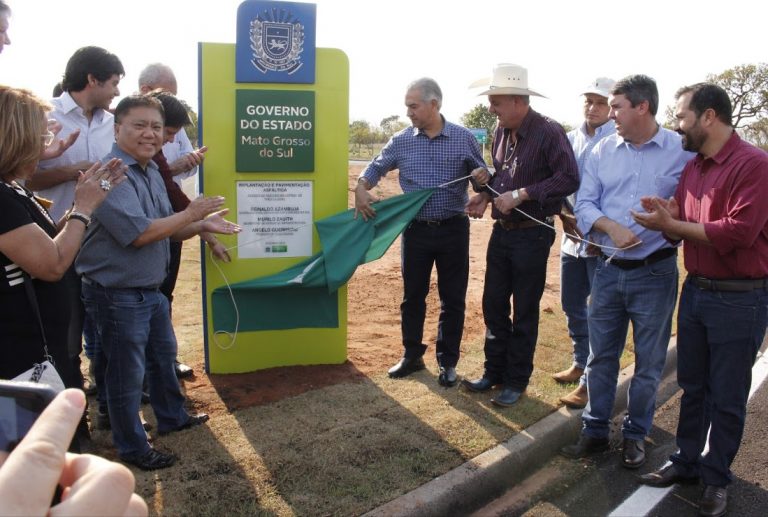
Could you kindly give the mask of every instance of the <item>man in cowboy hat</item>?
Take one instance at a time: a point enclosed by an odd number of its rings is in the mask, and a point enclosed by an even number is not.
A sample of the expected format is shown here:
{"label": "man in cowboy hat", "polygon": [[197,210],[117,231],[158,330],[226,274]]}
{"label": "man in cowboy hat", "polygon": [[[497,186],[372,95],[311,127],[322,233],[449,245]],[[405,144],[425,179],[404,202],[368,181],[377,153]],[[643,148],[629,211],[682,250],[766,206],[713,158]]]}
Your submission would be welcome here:
{"label": "man in cowboy hat", "polygon": [[609,428],[616,392],[620,357],[625,345],[628,326],[631,320],[634,340],[635,369],[629,390],[627,414],[622,424],[623,448],[621,463],[627,469],[639,468],[645,461],[644,437],[650,432],[655,406],[656,391],[665,362],[678,283],[676,249],[657,231],[647,230],[632,220],[631,210],[640,210],[641,196],[657,196],[668,199],[674,192],[684,165],[694,155],[682,149],[679,134],[659,126],[655,118],[658,108],[658,91],[654,79],[644,75],[632,75],[621,80],[613,87],[609,101],[617,132],[600,141],[587,159],[575,209],[579,230],[602,248],[594,275],[589,310],[590,354],[586,370],[589,401],[582,416],[583,428],[579,441],[560,450],[565,457],[579,458],[606,450],[609,446]]}
{"label": "man in cowboy hat", "polygon": [[[579,381],[579,386],[573,391],[559,400],[567,406],[573,408],[583,408],[587,401],[586,377],[583,375],[589,353],[589,340],[587,310],[587,301],[590,294],[592,280],[598,257],[588,255],[584,242],[568,237],[571,235],[580,236],[573,210],[576,200],[576,194],[571,194],[560,215],[564,233],[561,243],[561,304],[566,317],[568,332],[573,344],[573,362],[570,368],[553,375],[554,380],[560,383],[570,383]],[[615,85],[615,81],[605,77],[599,77],[583,90],[584,101],[583,106],[585,120],[581,126],[569,132],[567,136],[573,148],[581,177],[586,159],[590,152],[601,139],[615,132],[615,124],[610,118],[610,107],[607,103],[611,88]]]}
{"label": "man in cowboy hat", "polygon": [[451,387],[457,383],[456,365],[459,359],[465,312],[465,300],[469,269],[469,220],[464,212],[470,173],[482,184],[489,178],[477,141],[467,129],[448,122],[440,113],[442,93],[437,83],[431,78],[422,78],[408,85],[404,103],[413,125],[394,135],[359,178],[355,194],[355,209],[366,221],[375,216],[375,209],[371,206],[372,196],[368,193],[388,171],[399,168],[399,181],[404,192],[440,186],[425,204],[402,235],[402,270],[404,293],[401,308],[401,323],[404,354],[401,360],[387,372],[391,378],[401,378],[426,367],[422,357],[428,347],[422,343],[426,303],[432,268],[436,266],[438,289],[441,303],[436,348],[440,385]]}
{"label": "man in cowboy hat", "polygon": [[[560,213],[563,199],[577,189],[579,180],[576,161],[564,130],[558,123],[539,114],[529,106],[529,96],[542,96],[528,87],[527,70],[519,65],[501,64],[494,69],[493,77],[481,95],[489,95],[489,111],[498,117],[492,150],[496,172],[490,182],[489,189],[473,197],[468,204],[467,211],[472,217],[482,217],[488,205],[495,196],[491,216],[496,220],[488,246],[483,299],[483,310],[486,327],[485,350],[485,369],[483,377],[474,381],[464,380],[463,385],[471,391],[484,392],[499,384],[503,385],[503,391],[490,401],[502,407],[515,404],[528,385],[533,368],[533,358],[538,334],[539,304],[544,288],[549,250],[554,241],[553,216]],[[514,305],[514,312],[510,304],[511,297]]]}

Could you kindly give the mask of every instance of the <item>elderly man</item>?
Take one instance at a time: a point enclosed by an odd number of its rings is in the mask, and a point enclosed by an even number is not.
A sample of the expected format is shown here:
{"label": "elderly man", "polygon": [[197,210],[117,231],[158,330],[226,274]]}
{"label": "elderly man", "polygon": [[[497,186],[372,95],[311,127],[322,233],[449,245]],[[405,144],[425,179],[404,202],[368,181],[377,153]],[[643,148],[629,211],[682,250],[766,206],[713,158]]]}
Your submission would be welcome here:
{"label": "elderly man", "polygon": [[440,385],[451,387],[457,383],[456,365],[459,359],[465,312],[465,300],[469,269],[469,220],[464,212],[470,173],[484,180],[488,177],[479,146],[471,133],[466,129],[449,122],[441,115],[442,93],[434,79],[422,78],[408,85],[404,101],[413,126],[395,134],[359,178],[355,194],[355,209],[366,219],[376,216],[369,191],[390,170],[399,169],[399,181],[404,192],[447,185],[437,190],[426,203],[402,235],[402,271],[404,292],[401,310],[404,357],[387,372],[391,378],[401,378],[426,367],[422,358],[427,348],[422,342],[427,297],[432,267],[436,266],[438,287],[441,303],[436,348]]}
{"label": "elderly man", "polygon": [[184,408],[184,401],[174,369],[177,345],[168,310],[168,299],[158,290],[167,273],[169,254],[168,239],[183,240],[203,232],[232,233],[240,230],[237,226],[224,220],[218,210],[224,202],[222,197],[196,198],[182,212],[173,212],[161,177],[152,159],[160,149],[163,139],[164,112],[159,100],[148,96],[129,96],[120,101],[115,111],[115,145],[107,158],[118,157],[128,166],[127,178],[94,213],[76,262],[77,271],[82,277],[82,294],[86,309],[95,324],[100,344],[107,361],[104,384],[113,439],[122,460],[147,470],[169,467],[177,460],[174,455],[160,452],[150,446],[138,414],[145,369],[148,373],[151,404],[157,418],[159,435],[192,427],[208,420],[207,414],[189,415]]}
{"label": "elderly man", "polygon": [[671,456],[671,464],[641,477],[641,482],[652,486],[667,486],[677,482],[694,482],[700,476],[705,486],[699,506],[701,515],[720,516],[727,511],[727,486],[732,480],[730,466],[738,451],[744,427],[752,367],[766,331],[768,296],[768,154],[741,139],[731,125],[731,101],[723,89],[713,84],[700,83],[678,90],[675,116],[684,149],[699,153],[686,166],[673,199],[654,197],[641,200],[646,212],[633,212],[635,220],[644,227],[663,232],[670,240],[684,240],[684,258],[688,277],[683,287],[678,314],[678,382],[683,390],[677,433],[678,451]]}
{"label": "elderly man", "polygon": [[645,461],[644,439],[650,431],[654,413],[657,388],[665,361],[678,285],[677,250],[664,239],[660,232],[650,231],[633,222],[630,211],[640,207],[640,196],[668,197],[673,193],[683,168],[692,155],[681,148],[679,135],[660,126],[656,120],[659,98],[655,81],[646,75],[633,75],[620,80],[612,90],[609,102],[617,132],[599,142],[587,160],[575,208],[579,230],[602,248],[593,280],[589,312],[590,355],[587,366],[587,385],[589,401],[583,414],[583,430],[578,443],[563,448],[560,453],[571,458],[578,458],[606,450],[609,445],[609,426],[615,398],[620,359],[626,340],[628,324],[632,323],[635,359],[635,372],[630,384],[627,414],[622,425],[623,443],[622,466],[632,469],[640,467]]}
{"label": "elderly man", "polygon": [[488,246],[483,299],[483,311],[486,328],[484,373],[481,379],[463,381],[463,385],[471,391],[484,392],[499,384],[503,385],[502,393],[490,400],[494,404],[505,407],[515,404],[527,387],[533,370],[533,359],[538,335],[539,303],[544,291],[548,255],[555,238],[553,216],[560,213],[564,197],[576,190],[579,182],[577,165],[565,132],[558,123],[539,114],[530,107],[529,98],[540,94],[528,88],[527,70],[519,65],[501,64],[496,67],[487,90],[481,93],[489,98],[489,111],[497,116],[498,122],[492,152],[496,172],[487,191],[474,196],[468,203],[467,212],[474,217],[482,217],[493,195],[497,196],[493,204],[492,217],[496,220]]}

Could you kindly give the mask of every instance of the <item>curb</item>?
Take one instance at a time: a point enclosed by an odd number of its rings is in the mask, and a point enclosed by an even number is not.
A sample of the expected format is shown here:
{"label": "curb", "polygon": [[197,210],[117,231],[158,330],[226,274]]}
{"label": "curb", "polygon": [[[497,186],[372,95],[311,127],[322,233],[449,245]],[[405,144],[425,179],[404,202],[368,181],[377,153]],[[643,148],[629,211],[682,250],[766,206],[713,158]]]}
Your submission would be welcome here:
{"label": "curb", "polygon": [[[582,410],[574,410],[563,407],[504,442],[425,484],[365,514],[364,517],[381,517],[398,516],[421,517],[465,514],[501,495],[512,486],[519,483],[552,457],[562,447],[577,440],[582,427],[581,418]],[[657,393],[657,407],[667,401],[678,389],[676,378],[676,361],[677,357],[676,340],[674,336],[670,341],[666,361]],[[614,416],[626,410],[629,383],[634,370],[634,363],[620,372],[617,387]]]}

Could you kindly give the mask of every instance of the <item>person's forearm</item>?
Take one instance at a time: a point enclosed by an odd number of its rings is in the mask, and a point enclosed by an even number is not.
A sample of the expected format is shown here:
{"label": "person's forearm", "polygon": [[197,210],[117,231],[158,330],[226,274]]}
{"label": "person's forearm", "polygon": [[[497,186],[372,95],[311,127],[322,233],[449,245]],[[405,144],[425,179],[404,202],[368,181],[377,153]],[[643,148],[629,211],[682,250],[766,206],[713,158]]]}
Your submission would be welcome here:
{"label": "person's forearm", "polygon": [[705,231],[704,224],[688,222],[677,220],[672,220],[668,226],[663,232],[665,236],[674,241],[685,240],[690,240],[697,241],[701,243],[710,244],[711,242]]}
{"label": "person's forearm", "polygon": [[[154,242],[167,238],[174,240],[185,240],[182,238],[178,238],[177,233],[183,230],[193,222],[188,211],[185,210],[164,218],[154,220],[144,232],[131,243],[135,247],[141,247]],[[185,238],[190,238],[193,234],[191,234]]]}
{"label": "person's forearm", "polygon": [[55,167],[48,169],[38,169],[33,173],[32,177],[26,180],[25,186],[29,189],[35,191],[44,190],[69,181],[76,181],[79,176],[79,170],[76,165],[71,165],[67,166]]}

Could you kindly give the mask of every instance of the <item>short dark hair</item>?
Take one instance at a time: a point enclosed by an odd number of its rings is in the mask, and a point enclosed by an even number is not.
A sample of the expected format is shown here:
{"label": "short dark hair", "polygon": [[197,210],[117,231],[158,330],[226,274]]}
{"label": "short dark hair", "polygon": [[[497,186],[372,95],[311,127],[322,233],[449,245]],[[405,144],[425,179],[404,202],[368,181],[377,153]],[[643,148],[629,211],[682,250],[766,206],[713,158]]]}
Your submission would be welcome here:
{"label": "short dark hair", "polygon": [[88,74],[92,75],[100,82],[106,81],[114,75],[121,77],[125,75],[125,71],[119,58],[115,55],[102,48],[94,46],[87,46],[79,49],[72,55],[67,64],[61,85],[64,91],[71,92],[78,92],[84,90],[88,83]]}
{"label": "short dark hair", "polygon": [[123,117],[133,108],[144,107],[155,109],[159,111],[165,124],[165,114],[163,104],[156,98],[146,95],[135,94],[127,96],[120,100],[114,111],[114,115],[115,123],[121,123]]}
{"label": "short dark hair", "polygon": [[156,89],[145,95],[147,95],[160,101],[163,107],[165,115],[165,125],[174,128],[181,128],[192,123],[188,111],[182,102],[171,93],[160,89]]}
{"label": "short dark hair", "polygon": [[689,107],[699,118],[707,109],[712,109],[719,120],[730,127],[732,124],[732,106],[731,101],[726,91],[721,87],[715,84],[711,83],[702,82],[680,88],[675,95],[676,101],[685,94],[692,93],[689,103]]}
{"label": "short dark hair", "polygon": [[649,111],[654,117],[657,113],[659,104],[659,96],[656,82],[651,77],[641,74],[636,74],[624,78],[617,82],[611,92],[614,95],[623,95],[629,100],[632,108],[645,101],[649,102]]}

